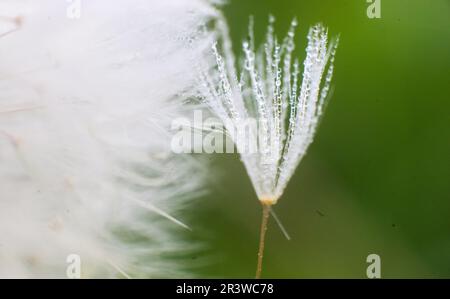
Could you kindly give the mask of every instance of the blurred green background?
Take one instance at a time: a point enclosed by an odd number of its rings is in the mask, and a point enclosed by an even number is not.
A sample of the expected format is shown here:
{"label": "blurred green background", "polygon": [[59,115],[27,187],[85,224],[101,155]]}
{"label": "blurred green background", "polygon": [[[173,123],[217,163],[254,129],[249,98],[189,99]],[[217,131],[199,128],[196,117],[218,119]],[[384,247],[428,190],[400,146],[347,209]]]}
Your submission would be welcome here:
{"label": "blurred green background", "polygon": [[[340,34],[341,39],[335,63],[334,91],[315,139],[275,209],[292,237],[290,241],[286,240],[272,218],[268,231],[263,276],[267,278],[366,278],[366,257],[372,253],[380,254],[382,278],[450,277],[450,100],[450,0],[381,0],[381,19],[369,19],[366,14],[368,3],[364,0],[316,0],[312,1],[290,0],[233,0],[223,10],[228,20],[236,54],[240,52],[241,40],[247,35],[248,15],[254,15],[257,40],[264,34],[269,13],[275,16],[278,36],[284,36],[293,17],[297,16],[299,23],[296,37],[298,57],[303,61],[308,27],[318,22],[325,24],[333,35]],[[260,221],[260,206],[243,166],[236,155],[208,155],[211,162],[210,193],[197,203],[196,216],[191,222],[194,229],[193,237],[209,245],[202,255],[194,258],[199,277],[250,278],[254,276]]]}

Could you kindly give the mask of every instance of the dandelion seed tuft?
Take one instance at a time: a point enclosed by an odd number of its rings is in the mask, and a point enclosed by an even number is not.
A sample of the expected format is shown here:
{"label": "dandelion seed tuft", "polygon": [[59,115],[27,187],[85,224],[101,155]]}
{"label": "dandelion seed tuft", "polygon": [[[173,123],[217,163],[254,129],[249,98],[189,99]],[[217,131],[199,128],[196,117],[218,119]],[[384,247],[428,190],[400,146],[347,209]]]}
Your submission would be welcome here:
{"label": "dandelion seed tuft", "polygon": [[[306,57],[303,63],[303,75],[300,79],[300,66],[298,60],[293,57],[295,46],[295,30],[298,24],[297,19],[293,20],[287,34],[280,44],[274,33],[274,17],[270,16],[265,42],[255,51],[252,17],[250,20],[248,38],[242,44],[243,57],[239,66],[240,75],[234,66],[232,57],[221,57],[216,42],[212,47],[217,66],[202,76],[203,80],[200,90],[201,98],[224,123],[227,130],[231,131],[240,126],[244,118],[252,118],[258,121],[259,127],[249,134],[257,138],[257,153],[245,151],[245,145],[240,143],[238,138],[233,138],[260,201],[265,204],[275,204],[282,194],[286,186],[313,139],[319,119],[323,112],[323,106],[328,93],[333,73],[333,63],[338,40],[328,41],[327,29],[318,24],[309,29]],[[239,77],[240,81],[232,80]]]}
{"label": "dandelion seed tuft", "polygon": [[[258,126],[249,126],[248,139],[256,139],[257,150],[253,152],[247,151],[247,140],[239,134],[230,134],[238,150],[262,206],[262,216],[256,278],[261,276],[265,238],[270,208],[278,201],[294,172],[312,141],[327,97],[333,73],[333,63],[338,40],[328,41],[327,29],[318,24],[309,29],[306,57],[303,63],[303,75],[300,82],[300,68],[298,60],[293,57],[295,46],[294,38],[297,19],[293,20],[285,38],[280,43],[274,33],[274,17],[270,16],[265,42],[256,50],[253,29],[253,19],[250,17],[248,39],[242,43],[243,54],[238,67],[240,72],[239,77],[226,37],[224,39],[225,52],[228,56],[222,57],[218,50],[217,44],[213,44],[213,51],[217,66],[202,75],[203,81],[200,85],[200,97],[224,123],[227,131],[236,132],[247,118],[257,120]],[[240,78],[239,82],[234,78]]]}

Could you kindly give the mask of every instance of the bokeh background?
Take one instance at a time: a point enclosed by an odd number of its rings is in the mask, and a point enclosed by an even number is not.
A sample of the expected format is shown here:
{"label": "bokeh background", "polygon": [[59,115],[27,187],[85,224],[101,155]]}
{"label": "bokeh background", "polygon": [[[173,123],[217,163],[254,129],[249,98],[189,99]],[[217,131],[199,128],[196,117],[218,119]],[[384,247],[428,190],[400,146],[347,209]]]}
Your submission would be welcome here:
{"label": "bokeh background", "polygon": [[[303,61],[308,27],[318,22],[324,23],[333,35],[340,34],[341,40],[335,63],[334,93],[329,103],[314,142],[275,209],[292,237],[290,241],[286,240],[272,219],[268,231],[263,276],[267,278],[366,278],[367,255],[374,253],[381,257],[382,278],[450,277],[450,0],[381,0],[381,19],[369,19],[366,14],[368,3],[364,0],[231,0],[223,9],[229,24],[236,54],[240,52],[241,41],[246,35],[249,14],[254,16],[257,39],[261,40],[266,28],[269,13],[276,17],[276,32],[283,37],[293,17],[297,16],[299,23],[296,37],[297,55]],[[244,168],[236,154],[208,155],[211,162],[210,192],[197,205],[191,224],[194,229],[192,237],[209,244],[203,253],[192,258],[199,277],[249,278],[254,276],[260,221],[260,207]]]}

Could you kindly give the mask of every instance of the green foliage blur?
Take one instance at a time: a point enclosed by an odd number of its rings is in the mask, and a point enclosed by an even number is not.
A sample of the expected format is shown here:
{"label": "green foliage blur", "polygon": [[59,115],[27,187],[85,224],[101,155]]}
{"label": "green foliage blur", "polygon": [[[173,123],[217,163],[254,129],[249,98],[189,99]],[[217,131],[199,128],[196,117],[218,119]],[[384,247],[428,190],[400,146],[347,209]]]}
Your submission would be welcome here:
{"label": "green foliage blur", "polygon": [[[284,36],[293,17],[297,17],[299,22],[296,38],[296,53],[302,62],[305,56],[306,35],[310,25],[321,22],[328,27],[331,37],[340,34],[333,85],[334,91],[314,141],[275,209],[292,237],[290,241],[286,240],[272,218],[269,226],[263,272],[264,278],[366,278],[367,255],[375,253],[381,257],[382,278],[450,278],[450,0],[381,0],[381,19],[369,19],[365,13],[369,4],[364,0],[231,0],[223,9],[229,24],[236,54],[240,53],[241,42],[247,35],[248,16],[254,15],[257,42],[262,40],[270,13],[276,17],[276,32],[280,38]],[[210,193],[197,203],[196,214],[191,221],[194,239],[204,241],[208,247],[198,256],[191,257],[199,277],[252,278],[255,271],[261,209],[244,168],[236,154],[207,155],[211,162]]]}

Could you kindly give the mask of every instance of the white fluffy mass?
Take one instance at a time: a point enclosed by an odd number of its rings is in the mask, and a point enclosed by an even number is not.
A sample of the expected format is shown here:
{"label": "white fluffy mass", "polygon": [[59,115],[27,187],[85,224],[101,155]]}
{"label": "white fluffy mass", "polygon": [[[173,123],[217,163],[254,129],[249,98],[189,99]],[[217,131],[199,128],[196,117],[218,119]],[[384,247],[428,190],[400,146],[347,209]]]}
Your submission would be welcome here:
{"label": "white fluffy mass", "polygon": [[183,271],[179,260],[167,256],[181,257],[190,250],[178,237],[187,230],[177,228],[186,225],[174,218],[200,188],[201,166],[190,157],[173,155],[170,151],[170,120],[184,113],[179,96],[191,88],[195,74],[192,70],[215,38],[206,25],[217,17],[217,12],[208,2],[197,0],[116,0],[62,1],[40,0],[0,0],[0,277],[65,277],[69,265],[67,257],[74,253],[81,258],[81,277],[168,277]]}

